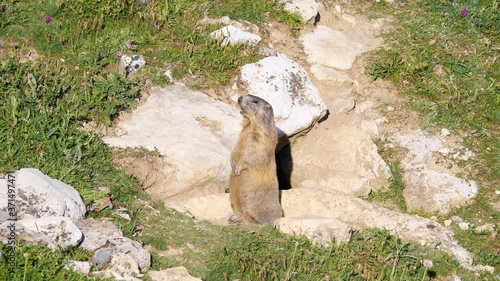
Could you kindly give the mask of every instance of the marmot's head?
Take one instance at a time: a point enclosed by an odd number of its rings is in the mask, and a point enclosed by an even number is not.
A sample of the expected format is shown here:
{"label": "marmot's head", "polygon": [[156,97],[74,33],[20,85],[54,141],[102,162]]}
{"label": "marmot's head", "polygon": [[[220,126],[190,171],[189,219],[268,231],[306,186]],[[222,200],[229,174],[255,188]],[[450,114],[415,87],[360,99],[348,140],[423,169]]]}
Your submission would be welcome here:
{"label": "marmot's head", "polygon": [[238,97],[238,103],[241,109],[241,114],[252,122],[263,123],[267,125],[274,125],[274,116],[272,106],[268,102],[263,99],[256,96],[250,95],[247,95]]}

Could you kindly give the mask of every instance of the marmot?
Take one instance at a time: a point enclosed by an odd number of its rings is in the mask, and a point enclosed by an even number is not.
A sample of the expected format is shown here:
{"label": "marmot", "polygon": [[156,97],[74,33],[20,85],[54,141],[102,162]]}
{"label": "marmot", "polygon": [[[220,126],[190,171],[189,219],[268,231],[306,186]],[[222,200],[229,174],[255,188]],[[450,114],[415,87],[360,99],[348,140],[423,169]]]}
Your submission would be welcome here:
{"label": "marmot", "polygon": [[231,162],[232,172],[229,179],[229,186],[231,202],[231,206],[235,215],[231,216],[227,222],[232,223],[242,223],[265,224],[284,216],[279,200],[279,192],[276,168],[275,149],[278,141],[272,106],[261,98],[251,95],[238,97],[238,102],[243,116],[242,129],[237,143],[231,154]]}

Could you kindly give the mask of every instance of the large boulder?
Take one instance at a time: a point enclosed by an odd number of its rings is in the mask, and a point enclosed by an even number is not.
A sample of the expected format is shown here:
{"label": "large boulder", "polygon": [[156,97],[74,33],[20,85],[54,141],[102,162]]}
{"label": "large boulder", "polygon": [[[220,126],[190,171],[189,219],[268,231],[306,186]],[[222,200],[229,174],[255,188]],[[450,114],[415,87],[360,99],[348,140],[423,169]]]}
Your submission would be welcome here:
{"label": "large boulder", "polygon": [[[56,179],[52,179],[41,172],[38,169],[28,168],[18,170],[15,174],[11,174],[9,178],[13,180],[13,184],[15,192],[15,196],[17,216],[21,218],[26,217],[34,218],[53,217],[67,217],[74,221],[84,218],[86,207],[77,190],[70,186]],[[6,211],[8,199],[8,177],[3,177],[0,181],[0,210]]]}
{"label": "large boulder", "polygon": [[305,70],[297,63],[285,57],[267,57],[255,63],[244,65],[241,70],[241,78],[247,87],[248,93],[262,98],[269,102],[272,106],[274,111],[276,126],[289,137],[308,129],[326,114],[326,107],[319,93],[318,89],[314,86]]}
{"label": "large boulder", "polygon": [[216,101],[203,93],[190,90],[183,84],[177,84],[168,87],[155,90],[143,105],[134,110],[131,117],[121,121],[116,128],[120,135],[104,137],[104,141],[109,145],[122,148],[133,147],[137,148],[142,147],[153,151],[157,150],[163,157],[164,165],[158,173],[163,174],[163,179],[146,189],[156,200],[163,200],[176,196],[180,196],[196,189],[208,189],[212,192],[224,190],[230,170],[229,157],[241,128],[241,116],[237,108],[224,103]]}
{"label": "large boulder", "polygon": [[351,125],[344,125],[331,130],[314,130],[308,136],[297,141],[292,148],[293,169],[292,182],[296,185],[300,184],[310,187],[319,187],[336,190],[343,193],[358,196],[366,196],[373,190],[377,190],[386,187],[391,176],[390,169],[378,153],[377,148],[368,134]]}

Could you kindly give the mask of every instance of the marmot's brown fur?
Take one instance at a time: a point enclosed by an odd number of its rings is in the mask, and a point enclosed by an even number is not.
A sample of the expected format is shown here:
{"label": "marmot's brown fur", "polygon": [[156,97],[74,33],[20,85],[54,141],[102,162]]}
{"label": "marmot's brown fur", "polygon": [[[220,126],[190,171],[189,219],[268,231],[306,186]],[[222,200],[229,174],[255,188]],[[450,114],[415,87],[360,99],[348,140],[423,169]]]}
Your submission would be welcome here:
{"label": "marmot's brown fur", "polygon": [[228,219],[230,223],[242,223],[265,224],[284,216],[279,200],[279,191],[276,171],[275,150],[277,142],[277,135],[272,106],[261,98],[252,95],[240,96],[238,101],[243,117],[243,127],[236,145],[231,155],[231,162],[232,172],[229,180],[231,204],[234,214]]}

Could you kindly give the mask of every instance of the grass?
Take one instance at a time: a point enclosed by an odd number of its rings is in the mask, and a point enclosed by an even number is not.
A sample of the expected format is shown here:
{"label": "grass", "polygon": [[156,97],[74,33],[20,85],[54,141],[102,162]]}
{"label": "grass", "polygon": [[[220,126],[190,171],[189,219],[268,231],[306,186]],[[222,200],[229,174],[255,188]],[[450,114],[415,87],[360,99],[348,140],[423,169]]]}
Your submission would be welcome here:
{"label": "grass", "polygon": [[[381,3],[375,7],[375,13],[389,13],[396,19],[393,29],[385,35],[387,47],[377,52],[374,61],[367,71],[374,79],[390,79],[407,98],[406,108],[420,112],[422,128],[435,132],[444,127],[463,138],[463,146],[474,152],[475,156],[469,162],[464,161],[453,163],[469,172],[463,175],[478,182],[479,193],[472,204],[454,210],[449,216],[457,215],[478,226],[487,223],[498,223],[499,213],[491,204],[498,200],[493,192],[500,187],[500,93],[499,85],[500,69],[498,61],[500,32],[498,26],[500,19],[498,12],[498,1],[435,1],[426,0],[417,2],[409,2],[404,6],[394,9]],[[498,258],[500,244],[495,236],[478,235],[471,231],[462,231],[457,227],[453,227],[461,244],[474,253],[474,263],[495,266],[497,271],[500,266]],[[393,191],[399,193],[398,188]]]}
{"label": "grass", "polygon": [[[465,280],[486,280],[494,277],[483,272],[477,276],[458,267],[457,263],[441,252],[402,242],[383,230],[370,230],[355,234],[349,244],[324,248],[313,245],[304,238],[287,236],[269,226],[252,232],[245,228],[216,226],[206,222],[194,221],[189,217],[164,208],[161,203],[152,204],[152,209],[136,203],[140,199],[147,199],[137,179],[114,167],[112,152],[92,129],[83,129],[85,123],[92,128],[108,127],[121,112],[134,108],[145,90],[155,85],[166,85],[172,82],[162,73],[170,69],[175,78],[195,88],[224,86],[241,65],[258,60],[257,49],[246,46],[223,47],[209,39],[208,34],[220,26],[199,26],[196,22],[204,16],[216,17],[227,15],[234,20],[247,20],[260,26],[270,18],[287,23],[296,33],[302,26],[297,17],[284,12],[276,1],[261,0],[201,1],[152,1],[146,4],[133,0],[50,0],[28,1],[8,0],[0,3],[6,7],[0,14],[0,132],[0,172],[27,167],[33,167],[76,188],[88,205],[100,197],[97,186],[108,186],[115,205],[127,207],[131,212],[132,221],[114,218],[110,209],[89,213],[88,217],[113,217],[126,236],[131,237],[152,248],[152,268],[158,270],[184,264],[194,276],[210,280],[425,280],[432,276],[443,279],[456,272]],[[498,42],[493,23],[497,20],[486,2],[478,2],[477,13],[471,9],[473,23],[467,23],[462,16],[457,26],[467,27],[467,34],[487,30],[476,50],[479,56],[473,57],[463,42],[454,42],[457,34],[435,28],[436,43],[428,46],[441,47],[440,56],[434,58],[432,49],[409,50],[406,41],[391,40],[399,43],[370,68],[374,78],[389,78],[402,87],[413,101],[408,105],[426,112],[426,124],[447,125],[450,129],[475,130],[464,143],[482,157],[477,164],[479,174],[487,182],[494,182],[498,175],[498,144],[495,140],[498,116],[492,113],[500,98],[494,94],[498,87],[498,64],[486,55]],[[7,246],[1,244],[0,280],[92,280],[88,277],[63,269],[65,259],[88,261],[92,254],[78,249],[52,250],[36,245],[27,246],[20,241],[16,254],[17,265],[13,275],[8,275]],[[477,262],[497,266],[499,262],[493,250],[483,246],[492,241],[487,234],[475,240],[469,232],[457,232],[460,240],[473,251]],[[139,53],[145,56],[147,64],[138,74],[125,78],[118,71],[118,51],[127,54]],[[425,20],[417,17],[404,18],[421,9],[429,13],[449,8],[433,7],[427,0],[393,12],[414,31],[428,26],[422,23],[411,24],[410,20]],[[473,205],[455,211],[467,219],[473,217],[474,208],[483,208],[485,221],[498,220],[498,215],[487,209],[488,197],[484,192]],[[455,79],[450,82],[432,76],[430,62],[415,61],[424,50],[424,57],[439,62]],[[391,184],[392,193],[375,195],[373,199],[396,198],[402,189],[396,161],[391,164],[396,180]],[[422,95],[424,83],[445,90],[446,96],[437,90]],[[427,31],[410,38],[423,45]],[[423,259],[431,259],[435,266],[429,271],[423,265]],[[460,108],[472,101],[479,103],[473,110]],[[454,127],[451,121],[462,117],[467,120]],[[478,94],[470,92],[472,86],[478,89]],[[462,83],[469,86],[461,93]],[[441,48],[442,38],[447,45]]]}

